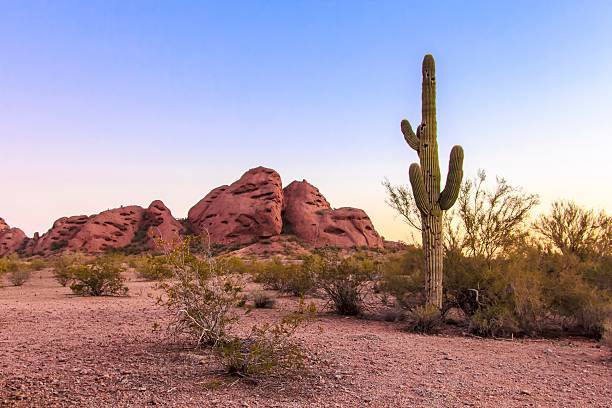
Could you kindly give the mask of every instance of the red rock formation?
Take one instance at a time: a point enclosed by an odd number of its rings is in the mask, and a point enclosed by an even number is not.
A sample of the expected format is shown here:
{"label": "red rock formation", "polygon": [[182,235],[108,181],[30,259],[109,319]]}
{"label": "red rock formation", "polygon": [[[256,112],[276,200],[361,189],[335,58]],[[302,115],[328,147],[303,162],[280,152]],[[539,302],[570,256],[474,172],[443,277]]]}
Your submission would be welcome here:
{"label": "red rock formation", "polygon": [[21,229],[17,228],[10,228],[8,224],[3,220],[5,219],[0,218],[0,256],[4,256],[14,252],[19,249],[23,247],[27,242],[27,238],[25,234]]}
{"label": "red rock formation", "polygon": [[151,225],[147,228],[148,246],[152,249],[158,249],[158,239],[170,244],[179,240],[183,231],[183,225],[173,217],[170,211],[161,200],[154,200],[147,209],[147,215],[152,221]]}
{"label": "red rock formation", "polygon": [[248,171],[237,181],[229,186],[222,186],[213,190],[188,211],[188,219],[195,233],[202,235],[209,234],[211,243],[228,244],[246,244],[262,238],[267,238],[280,234],[282,227],[281,213],[282,201],[282,187],[280,175],[274,170],[262,167],[258,167]]}
{"label": "red rock formation", "polygon": [[108,210],[92,216],[77,216],[60,218],[55,222],[50,230],[39,238],[34,238],[28,247],[27,254],[45,254],[60,250],[81,251],[89,253],[97,253],[112,249],[117,249],[130,247],[136,250],[149,249],[156,249],[155,240],[159,238],[169,242],[175,241],[179,238],[183,228],[179,222],[173,218],[167,207],[161,201],[156,200],[146,209],[139,206],[129,206]]}
{"label": "red rock formation", "polygon": [[29,254],[43,254],[47,252],[62,249],[67,247],[69,243],[80,230],[90,217],[83,215],[78,216],[63,217],[55,221],[48,232],[39,237],[36,235],[29,245],[26,252]]}
{"label": "red rock formation", "polygon": [[329,246],[334,246],[342,248],[359,247],[364,246],[374,248],[383,248],[383,241],[374,228],[370,219],[363,210],[345,207],[346,208],[333,209],[317,188],[305,181],[294,181],[283,190],[284,195],[283,208],[283,232],[292,234],[316,247]]}

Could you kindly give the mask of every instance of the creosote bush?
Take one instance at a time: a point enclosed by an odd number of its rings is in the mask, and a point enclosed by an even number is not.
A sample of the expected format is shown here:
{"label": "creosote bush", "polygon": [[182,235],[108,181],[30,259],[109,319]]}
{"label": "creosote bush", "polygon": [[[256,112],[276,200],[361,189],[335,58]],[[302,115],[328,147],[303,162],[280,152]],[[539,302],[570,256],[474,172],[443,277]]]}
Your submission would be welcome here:
{"label": "creosote bush", "polygon": [[53,270],[53,275],[57,282],[64,287],[71,283],[73,279],[73,268],[81,263],[82,263],[82,257],[77,254],[63,254],[54,260],[52,264]]}
{"label": "creosote bush", "polygon": [[173,278],[162,282],[160,286],[166,295],[159,298],[159,303],[164,305],[173,312],[174,316],[168,328],[173,335],[187,335],[196,339],[196,346],[209,345],[213,346],[227,338],[227,331],[233,323],[237,322],[237,315],[231,308],[241,300],[242,284],[240,279],[224,270],[210,253],[206,253],[204,257],[197,256],[192,252],[189,238],[174,247],[162,258],[162,262],[170,268]]}
{"label": "creosote bush", "polygon": [[118,259],[114,256],[109,254],[100,256],[92,260],[72,266],[70,269],[72,282],[69,287],[75,294],[84,296],[127,295],[128,288],[124,285],[125,279],[122,275],[123,269]]}
{"label": "creosote bush", "polygon": [[407,329],[410,331],[423,334],[432,334],[438,331],[442,323],[442,318],[440,310],[432,304],[424,304],[416,307],[407,313],[408,324]]}
{"label": "creosote bush", "polygon": [[31,271],[23,266],[19,266],[18,268],[8,273],[9,280],[13,286],[21,286],[27,282],[31,277]]}
{"label": "creosote bush", "polygon": [[31,275],[31,269],[28,263],[22,261],[14,254],[7,257],[0,258],[0,279],[3,275],[7,274],[10,283],[14,286],[21,286],[30,279]]}
{"label": "creosote bush", "polygon": [[343,258],[336,250],[322,250],[312,256],[317,257],[310,261],[313,265],[312,272],[316,286],[323,290],[328,299],[332,302],[336,313],[343,315],[359,315],[363,309],[363,301],[367,285],[374,277],[376,270],[376,266],[373,260],[363,254],[358,253],[349,257]]}
{"label": "creosote bush", "polygon": [[258,308],[271,308],[273,307],[275,303],[275,299],[271,298],[266,292],[262,291],[257,291],[253,293],[253,302],[255,307]]}
{"label": "creosote bush", "polygon": [[134,261],[134,266],[131,266],[137,271],[137,276],[143,279],[151,281],[158,281],[171,278],[173,271],[170,265],[167,264],[165,257],[152,255],[147,255],[140,257]]}
{"label": "creosote bush", "polygon": [[314,304],[305,307],[303,302],[300,302],[300,306],[298,311],[282,318],[279,322],[271,323],[266,323],[252,327],[250,334],[244,338],[233,337],[225,341],[217,343],[214,350],[219,355],[228,374],[248,378],[253,380],[279,370],[303,369],[304,355],[302,349],[292,338],[297,329],[304,323],[312,318],[316,311]]}
{"label": "creosote bush", "polygon": [[313,257],[307,256],[302,258],[302,264],[284,263],[278,258],[274,258],[268,261],[253,262],[249,267],[254,278],[254,281],[263,284],[265,289],[276,290],[282,293],[287,293],[296,296],[304,296],[313,290],[314,284],[311,271],[312,267]]}
{"label": "creosote bush", "polygon": [[[314,305],[305,307],[301,301],[299,310],[277,322],[254,326],[247,337],[234,336],[231,332],[233,325],[238,322],[239,316],[233,308],[244,304],[242,268],[237,262],[214,258],[211,251],[204,250],[201,255],[194,254],[191,249],[193,246],[188,238],[168,251],[164,257],[164,263],[172,269],[172,278],[161,282],[160,286],[165,292],[159,299],[159,303],[165,306],[175,315],[167,328],[172,335],[184,335],[193,339],[197,347],[209,346],[221,360],[228,374],[253,379],[279,369],[291,369],[299,366],[302,358],[301,348],[290,339],[299,325],[315,312]],[[259,297],[254,300],[262,304],[269,304],[269,298],[265,296]]]}

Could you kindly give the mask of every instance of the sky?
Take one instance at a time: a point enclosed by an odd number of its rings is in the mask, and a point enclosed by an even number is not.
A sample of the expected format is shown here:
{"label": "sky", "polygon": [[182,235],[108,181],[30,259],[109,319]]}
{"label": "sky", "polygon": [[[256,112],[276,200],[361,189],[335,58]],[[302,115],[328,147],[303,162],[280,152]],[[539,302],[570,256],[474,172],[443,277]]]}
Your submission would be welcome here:
{"label": "sky", "polygon": [[451,146],[460,143],[465,149],[464,175],[472,178],[480,168],[542,198],[541,212],[555,199],[572,199],[584,206],[612,210],[612,2],[608,1],[176,1],[0,1],[0,217],[29,234],[48,231],[55,219],[68,215],[91,214],[130,203],[145,206],[155,199],[163,200],[176,217],[185,217],[189,208],[213,188],[237,180],[247,169],[260,165],[278,170],[285,185],[304,178],[319,188],[334,207],[351,206],[365,209],[384,238],[410,240],[410,230],[385,202],[384,178],[395,184],[408,184],[408,166],[417,160],[416,153],[407,146],[399,129],[400,119],[407,118],[416,126],[420,121],[421,60],[426,53],[434,54],[437,66],[439,155],[444,176]]}

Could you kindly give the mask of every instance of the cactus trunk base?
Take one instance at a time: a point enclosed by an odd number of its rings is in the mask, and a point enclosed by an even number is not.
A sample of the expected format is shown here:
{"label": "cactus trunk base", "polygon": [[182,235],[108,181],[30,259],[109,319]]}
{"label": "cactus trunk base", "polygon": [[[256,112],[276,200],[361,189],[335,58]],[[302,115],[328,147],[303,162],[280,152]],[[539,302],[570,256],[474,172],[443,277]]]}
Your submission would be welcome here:
{"label": "cactus trunk base", "polygon": [[443,295],[442,291],[443,269],[442,218],[438,216],[429,215],[422,215],[422,238],[424,258],[424,269],[426,277],[425,288],[426,301],[440,309],[442,308]]}

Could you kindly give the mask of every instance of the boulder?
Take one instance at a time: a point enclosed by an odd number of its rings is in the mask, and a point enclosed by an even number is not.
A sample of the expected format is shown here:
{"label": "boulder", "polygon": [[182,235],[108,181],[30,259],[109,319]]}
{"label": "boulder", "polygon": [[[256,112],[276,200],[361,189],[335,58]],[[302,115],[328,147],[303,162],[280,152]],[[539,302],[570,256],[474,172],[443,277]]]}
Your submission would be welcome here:
{"label": "boulder", "polygon": [[374,228],[370,219],[363,210],[348,207],[333,209],[316,187],[304,181],[294,181],[283,190],[283,209],[282,213],[284,233],[293,234],[302,240],[316,247],[332,246],[343,248],[360,247],[383,248],[383,240]]}
{"label": "boulder", "polygon": [[188,211],[188,219],[194,232],[204,237],[209,236],[211,243],[224,245],[237,244],[246,244],[277,235],[281,233],[282,225],[281,215],[283,194],[280,175],[272,169],[261,167],[257,167],[246,172],[239,180],[228,186],[221,186],[214,189]]}
{"label": "boulder", "polygon": [[0,218],[0,256],[8,255],[22,248],[27,244],[28,238],[22,230],[18,228],[12,228],[3,220],[5,219]]}

